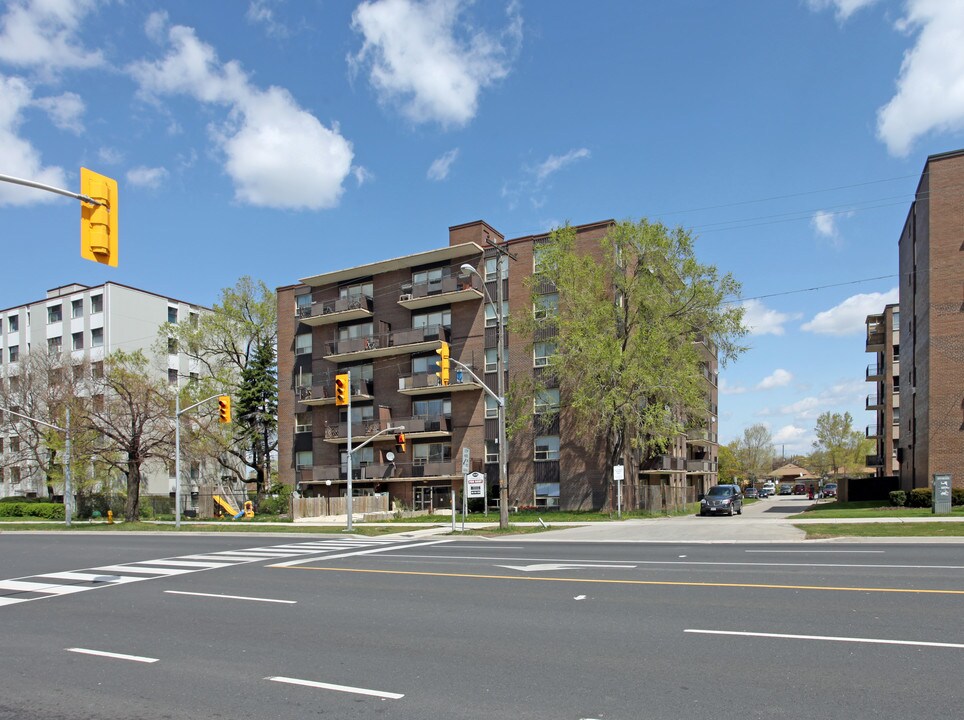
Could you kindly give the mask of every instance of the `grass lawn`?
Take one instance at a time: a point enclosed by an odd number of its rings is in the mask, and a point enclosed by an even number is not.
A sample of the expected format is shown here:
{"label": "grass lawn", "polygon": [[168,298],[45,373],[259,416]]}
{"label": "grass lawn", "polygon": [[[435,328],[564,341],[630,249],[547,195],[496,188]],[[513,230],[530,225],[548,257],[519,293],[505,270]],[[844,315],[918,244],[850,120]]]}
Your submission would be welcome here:
{"label": "grass lawn", "polygon": [[[833,501],[817,503],[803,513],[791,516],[791,519],[817,519],[824,518],[833,519],[886,517],[887,518],[916,517],[926,517],[934,515],[930,508],[897,507],[878,501],[842,502]],[[952,510],[952,516],[957,516],[964,520],[964,506],[954,506]]]}
{"label": "grass lawn", "polygon": [[[3,522],[0,526],[0,532],[17,530],[36,531],[103,532],[129,532],[133,531],[166,532],[248,533],[246,532],[297,534],[344,534],[344,527],[329,526],[283,525],[270,526],[262,524],[240,522],[229,524],[215,524],[208,522],[182,522],[180,530],[176,530],[173,524],[160,524],[144,522],[129,523],[119,522],[110,525],[104,522],[90,523],[86,521],[73,521],[69,528],[61,521],[23,522],[22,519],[13,518],[21,522]],[[374,536],[403,532],[401,528],[385,525],[373,526],[369,525],[361,526],[355,524],[351,534]]]}
{"label": "grass lawn", "polygon": [[806,532],[808,539],[815,539],[837,537],[870,537],[879,538],[902,537],[964,537],[964,521],[960,522],[920,523],[897,524],[893,523],[867,524],[818,524],[798,525],[794,526]]}
{"label": "grass lawn", "polygon": [[465,531],[449,532],[448,535],[456,535],[490,537],[496,537],[510,535],[538,533],[556,529],[560,529],[559,526],[553,527],[547,523],[546,527],[538,526],[521,526],[511,524],[504,530],[497,527],[478,529],[466,529]]}

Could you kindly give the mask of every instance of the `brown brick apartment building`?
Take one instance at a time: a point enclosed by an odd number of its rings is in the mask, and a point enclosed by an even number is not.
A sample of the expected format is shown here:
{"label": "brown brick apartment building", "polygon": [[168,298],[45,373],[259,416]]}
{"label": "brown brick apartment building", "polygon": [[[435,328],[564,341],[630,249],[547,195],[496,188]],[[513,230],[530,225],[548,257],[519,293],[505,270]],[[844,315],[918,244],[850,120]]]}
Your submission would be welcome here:
{"label": "brown brick apartment building", "polygon": [[883,313],[869,315],[866,320],[866,351],[874,354],[875,360],[866,367],[866,381],[874,383],[874,391],[866,396],[866,409],[875,412],[875,424],[867,427],[866,437],[876,441],[875,454],[867,457],[866,467],[874,468],[875,475],[895,477],[899,474],[898,451],[898,442],[900,434],[900,373],[899,306],[895,304],[886,305]]}
{"label": "brown brick apartment building", "polygon": [[900,426],[898,446],[901,486],[907,488],[930,486],[934,473],[950,473],[955,487],[964,487],[964,153],[964,149],[928,157],[899,241]]}
{"label": "brown brick apartment building", "polygon": [[[361,266],[304,277],[299,284],[278,288],[279,478],[307,495],[345,495],[347,479],[347,411],[334,403],[334,375],[347,370],[351,373],[353,447],[386,427],[405,426],[406,452],[398,453],[393,434],[382,435],[355,455],[352,482],[355,494],[385,492],[405,506],[423,509],[449,506],[451,490],[461,491],[463,450],[469,449],[471,470],[486,473],[490,501],[498,496],[498,406],[469,375],[452,368],[451,383],[443,388],[434,373],[441,340],[450,343],[451,357],[468,366],[492,389],[497,388],[497,312],[490,299],[496,298],[497,245],[510,251],[515,259],[503,261],[504,313],[533,312],[532,297],[524,281],[534,272],[534,250],[547,234],[508,239],[484,221],[449,227],[449,245]],[[561,407],[550,428],[522,430],[509,441],[507,458],[509,505],[570,509],[602,508],[612,500],[602,441],[582,434],[557,394],[551,391],[533,406],[533,413]],[[667,456],[628,459],[624,502],[629,507],[651,502],[653,494],[641,491],[642,486],[675,487],[691,499],[717,481],[716,356],[708,351],[704,367],[712,417],[706,428],[679,439]],[[506,331],[506,388],[513,377],[542,373],[553,344],[516,336]],[[614,221],[577,226],[577,244],[591,259]],[[477,269],[481,277],[459,271],[466,262]]]}

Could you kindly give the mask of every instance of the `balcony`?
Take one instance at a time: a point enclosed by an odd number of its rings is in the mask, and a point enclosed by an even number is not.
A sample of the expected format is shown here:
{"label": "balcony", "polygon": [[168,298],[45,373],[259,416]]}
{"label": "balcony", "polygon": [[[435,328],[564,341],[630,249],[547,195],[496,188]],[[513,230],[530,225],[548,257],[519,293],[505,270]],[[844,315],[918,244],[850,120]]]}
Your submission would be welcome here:
{"label": "balcony", "polygon": [[871,363],[866,367],[865,379],[868,381],[878,381],[883,379],[883,369],[875,363]]}
{"label": "balcony", "polygon": [[885,350],[886,332],[885,333],[886,325],[882,315],[876,315],[867,317],[866,352],[878,352]]}
{"label": "balcony", "polygon": [[437,348],[439,341],[448,340],[450,330],[443,326],[422,327],[341,340],[328,341],[325,345],[325,359],[331,362],[337,362],[415,353]]}
{"label": "balcony", "polygon": [[[458,369],[451,374],[454,381],[445,386],[441,385],[441,380],[434,372],[405,377],[399,377],[399,383],[398,392],[405,395],[413,396],[446,392],[454,392],[468,390],[480,390],[481,386],[466,373]],[[458,381],[461,376],[462,380]]]}
{"label": "balcony", "polygon": [[709,460],[690,459],[686,461],[686,472],[700,474],[704,473],[712,473],[717,471],[717,462]]}
{"label": "balcony", "polygon": [[876,410],[881,408],[882,404],[881,400],[876,393],[867,394],[865,406],[867,410]]}
{"label": "balcony", "polygon": [[693,445],[712,445],[718,443],[718,434],[706,429],[691,429],[686,432],[687,437],[686,442]]}
{"label": "balcony", "polygon": [[866,455],[866,467],[883,467],[884,465],[883,458],[876,455]]}
{"label": "balcony", "polygon": [[865,435],[866,439],[874,439],[882,436],[879,428],[875,425],[871,426],[866,426]]}
{"label": "balcony", "polygon": [[373,298],[366,296],[355,297],[314,303],[310,306],[296,308],[296,317],[300,322],[313,327],[334,324],[347,321],[369,318],[373,315]]}
{"label": "balcony", "polygon": [[[318,406],[333,405],[335,401],[334,392],[334,380],[324,384],[315,384],[310,387],[296,387],[296,395],[300,403],[307,406]],[[368,401],[374,398],[372,379],[364,380],[360,379],[351,381],[351,398],[352,402],[361,401]]]}
{"label": "balcony", "polygon": [[[409,440],[437,438],[450,438],[452,434],[451,425],[451,418],[443,416],[427,417],[369,419],[354,422],[351,426],[353,443],[373,437],[380,431],[393,427],[402,427],[406,436]],[[347,443],[348,423],[342,423],[324,425],[323,438],[325,442],[337,444]],[[394,442],[394,436],[390,433],[386,433],[374,441],[390,440]]]}
{"label": "balcony", "polygon": [[640,473],[663,473],[677,471],[685,471],[686,467],[684,458],[666,455],[657,455],[646,459],[640,464]]}
{"label": "balcony", "polygon": [[392,421],[394,425],[405,427],[405,435],[412,440],[435,438],[450,438],[452,434],[452,422],[449,416],[416,416],[408,418],[397,418]]}
{"label": "balcony", "polygon": [[410,463],[392,463],[377,465],[370,465],[362,468],[364,479],[385,482],[412,481],[444,479],[457,479],[462,477],[459,470],[454,462],[443,462],[417,461]]}
{"label": "balcony", "polygon": [[401,286],[398,304],[410,310],[414,310],[465,301],[483,299],[483,293],[479,285],[478,277],[474,275],[463,277],[456,275],[451,275],[439,279],[421,283],[409,283]]}

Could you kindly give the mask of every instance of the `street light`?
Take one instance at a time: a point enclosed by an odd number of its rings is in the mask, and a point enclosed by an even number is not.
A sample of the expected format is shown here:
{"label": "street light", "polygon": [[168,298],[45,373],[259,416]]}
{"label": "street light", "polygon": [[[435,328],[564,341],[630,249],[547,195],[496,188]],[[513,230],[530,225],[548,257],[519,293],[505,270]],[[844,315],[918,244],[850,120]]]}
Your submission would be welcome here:
{"label": "street light", "polygon": [[504,374],[504,331],[502,257],[496,255],[497,303],[492,303],[491,295],[487,289],[484,278],[475,267],[467,263],[460,266],[464,273],[474,274],[480,278],[484,294],[489,303],[495,305],[497,336],[497,388],[498,430],[499,497],[500,529],[508,528],[508,511],[506,433]]}

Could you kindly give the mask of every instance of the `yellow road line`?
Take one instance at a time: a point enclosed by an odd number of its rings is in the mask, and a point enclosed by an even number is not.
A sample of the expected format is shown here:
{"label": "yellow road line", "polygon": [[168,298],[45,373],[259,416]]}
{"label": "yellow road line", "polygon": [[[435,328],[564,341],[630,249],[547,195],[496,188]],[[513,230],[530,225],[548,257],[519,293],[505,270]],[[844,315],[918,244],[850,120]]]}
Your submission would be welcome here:
{"label": "yellow road line", "polygon": [[895,593],[964,595],[964,590],[892,588],[793,585],[678,581],[662,581],[615,579],[570,578],[535,576],[514,576],[479,574],[386,570],[328,567],[313,567],[299,566],[282,568],[285,569],[340,572],[459,578],[512,580],[551,582],[613,584],[632,585],[741,588],[758,589],[806,590],[827,591]]}

